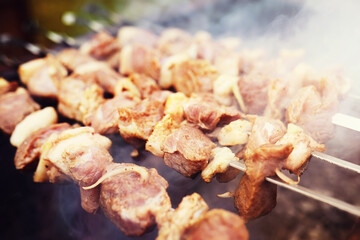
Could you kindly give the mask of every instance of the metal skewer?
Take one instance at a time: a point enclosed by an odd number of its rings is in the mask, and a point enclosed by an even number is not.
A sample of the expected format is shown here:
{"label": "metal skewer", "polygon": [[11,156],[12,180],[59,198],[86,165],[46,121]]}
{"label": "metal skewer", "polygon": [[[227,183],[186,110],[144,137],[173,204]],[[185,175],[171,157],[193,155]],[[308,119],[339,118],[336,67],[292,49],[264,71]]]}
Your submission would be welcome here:
{"label": "metal skewer", "polygon": [[[301,194],[303,195],[330,205],[334,207],[354,215],[360,217],[360,208],[359,206],[355,206],[345,202],[326,195],[317,192],[301,186],[297,185],[291,185],[277,179],[273,177],[266,177],[265,180],[269,182],[288,189]],[[246,170],[246,165],[242,162],[232,162],[231,161],[230,166],[245,172]],[[320,158],[318,159],[322,159],[324,158]],[[358,167],[360,166],[355,165]]]}

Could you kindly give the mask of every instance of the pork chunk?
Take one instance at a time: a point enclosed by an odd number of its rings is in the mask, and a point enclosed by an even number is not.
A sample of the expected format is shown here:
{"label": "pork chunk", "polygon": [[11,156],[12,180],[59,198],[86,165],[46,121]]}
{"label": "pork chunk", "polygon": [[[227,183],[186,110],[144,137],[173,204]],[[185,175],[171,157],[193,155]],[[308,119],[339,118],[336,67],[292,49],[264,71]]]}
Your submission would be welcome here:
{"label": "pork chunk", "polygon": [[19,68],[19,75],[21,80],[27,87],[30,93],[35,96],[44,97],[57,98],[58,93],[58,89],[61,81],[67,76],[67,71],[65,67],[53,56],[49,54],[49,55],[44,58],[40,59],[36,59],[23,64]]}
{"label": "pork chunk", "polygon": [[14,92],[9,92],[5,94],[0,96],[0,129],[6,133],[11,134],[14,130],[17,124],[21,122],[25,117],[35,111],[40,109],[40,106],[32,99],[27,91],[23,88],[19,88]]}
{"label": "pork chunk", "polygon": [[47,127],[42,128],[33,133],[26,138],[18,148],[16,152],[14,161],[16,169],[23,169],[27,167],[27,166],[31,164],[39,158],[41,153],[41,148],[44,143],[50,135],[59,133],[72,127],[67,123],[57,123],[59,124],[54,124]]}
{"label": "pork chunk", "polygon": [[276,202],[277,186],[269,182],[265,181],[265,177],[275,175],[275,170],[282,168],[284,160],[285,160],[293,149],[291,145],[283,145],[265,144],[255,149],[255,150],[251,158],[246,160],[246,166],[247,168],[245,173],[242,177],[238,186],[235,192],[235,205],[240,215],[247,221],[259,217],[268,213],[276,206]]}
{"label": "pork chunk", "polygon": [[149,169],[132,164],[126,163],[115,163],[108,166],[104,174],[104,179],[101,185],[100,201],[101,207],[107,217],[126,235],[137,236],[141,235],[154,225],[157,219],[169,211],[171,207],[170,199],[166,191],[168,185],[167,181],[160,176],[154,168]]}
{"label": "pork chunk", "polygon": [[118,126],[119,114],[118,110],[122,108],[130,108],[134,107],[137,101],[129,97],[124,93],[118,95],[111,99],[107,100],[102,104],[96,110],[91,116],[87,124],[95,129],[95,131],[101,134],[111,134],[119,131]]}
{"label": "pork chunk", "polygon": [[246,227],[243,219],[239,216],[235,214],[225,210],[221,209],[212,209],[206,213],[200,218],[195,223],[185,230],[183,235],[180,239],[187,240],[216,240],[220,239],[227,240],[245,240],[249,239],[249,234]]}
{"label": "pork chunk", "polygon": [[304,166],[305,166],[313,151],[319,151],[321,152],[326,150],[325,145],[317,143],[314,139],[307,135],[305,133],[303,129],[295,125],[290,123],[286,133],[276,144],[291,144],[293,147],[293,151],[289,155],[284,163],[284,168],[289,170],[295,174],[300,175]]}
{"label": "pork chunk", "polygon": [[206,166],[211,155],[211,151],[216,145],[205,135],[198,129],[191,126],[183,125],[171,133],[165,140],[161,148],[164,153],[164,161],[166,165],[174,169],[185,176],[189,177],[204,169]]}
{"label": "pork chunk", "polygon": [[161,222],[158,222],[159,233],[156,239],[159,240],[180,240],[185,230],[196,222],[203,215],[208,211],[208,206],[201,196],[196,193],[191,194],[193,195],[186,196],[184,197],[178,207],[173,211],[169,211],[163,219],[161,219]]}
{"label": "pork chunk", "polygon": [[142,144],[142,140],[147,140],[150,136],[155,126],[161,119],[163,116],[164,103],[157,101],[153,101],[146,99],[136,104],[133,108],[121,108],[118,110],[119,114],[119,127],[120,133],[124,140],[138,147]]}
{"label": "pork chunk", "polygon": [[212,94],[193,94],[189,100],[184,103],[184,116],[188,122],[196,124],[203,129],[209,130],[213,130],[219,122],[227,123],[239,119],[243,117],[242,113],[235,109],[235,108],[223,106],[217,103]]}

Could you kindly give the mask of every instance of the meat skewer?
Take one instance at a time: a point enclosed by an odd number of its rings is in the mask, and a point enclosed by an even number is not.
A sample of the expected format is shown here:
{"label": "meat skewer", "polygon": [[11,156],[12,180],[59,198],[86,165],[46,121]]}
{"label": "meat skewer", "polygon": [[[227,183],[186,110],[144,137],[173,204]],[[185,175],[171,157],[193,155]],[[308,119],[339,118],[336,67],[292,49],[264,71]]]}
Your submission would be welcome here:
{"label": "meat skewer", "polygon": [[[311,198],[328,204],[332,206],[342,210],[359,217],[360,215],[360,207],[352,205],[343,201],[324,195],[304,187],[298,185],[288,184],[273,177],[266,177],[265,180],[269,182],[288,189],[303,195]],[[232,167],[245,172],[246,171],[246,167],[244,163],[238,161],[236,162],[231,162],[230,165]],[[360,166],[355,165],[358,167]]]}
{"label": "meat skewer", "polygon": [[[161,108],[157,108],[152,106],[142,101],[142,102],[131,109],[127,109],[123,111],[119,112],[120,116],[124,118],[124,123],[120,126],[119,124],[120,132],[126,130],[125,135],[133,135],[134,141],[137,139],[148,140],[154,125],[161,119],[162,113]],[[199,156],[195,156],[191,158],[181,151],[181,148],[178,148],[177,144],[181,145],[182,140],[180,137],[186,135],[180,134],[175,129],[171,136],[174,138],[167,138],[169,145],[164,148],[160,146],[160,150],[163,150],[167,161],[167,165],[173,168],[179,161],[180,158],[180,163],[184,162],[186,166],[190,166],[187,163],[187,160],[192,160],[188,162],[197,163],[201,162],[204,163],[203,165],[199,164],[200,167],[196,167],[190,170],[186,169],[183,172],[187,173],[190,176],[194,174],[203,168],[207,163],[208,156],[205,156],[205,158],[201,158]],[[224,119],[233,120],[240,118],[241,116],[237,116],[230,111],[228,113],[228,109],[218,112],[211,111],[206,114],[202,111],[197,115],[193,115],[197,117],[192,119],[192,112],[197,111],[198,107],[203,107],[206,109],[207,106],[201,106],[188,104],[184,109],[187,120],[197,125],[202,129],[208,130],[212,130],[217,124],[220,119],[224,115]],[[216,74],[211,67],[208,69],[204,67],[209,66],[200,60],[193,60],[195,61],[189,62],[189,66],[185,64],[180,64],[174,69],[177,70],[176,75],[177,76],[183,71],[188,71],[187,67],[192,67],[196,69],[206,69],[208,70],[199,74],[196,70],[192,71],[192,72],[196,78],[191,77],[191,80],[195,81],[191,83],[201,92],[213,91],[210,89],[202,87],[204,86],[212,86],[207,83],[211,83],[214,79]],[[147,110],[148,106],[149,105],[149,109],[154,109],[159,110],[159,116],[155,119],[153,119],[153,123],[148,127],[148,131],[144,132],[133,131],[132,124],[140,124],[143,122],[143,118],[136,119],[136,116],[145,115],[149,113]],[[88,106],[87,104],[88,96],[94,97],[94,94],[84,94],[84,101],[80,101],[79,109],[75,109],[75,113],[78,113],[77,110],[81,109],[81,116],[76,119],[85,123],[87,118],[88,113],[93,111],[94,104],[90,100]],[[176,89],[181,91],[185,93],[190,96],[193,91],[191,91],[192,85],[188,88],[182,88],[187,85],[178,84],[176,81],[172,83]],[[171,51],[177,52],[178,48],[182,49],[183,45],[187,45],[188,43],[187,39],[181,39],[185,40],[178,45],[176,44],[177,48],[171,49],[164,48],[166,49],[164,51],[166,55],[168,51],[173,52]],[[100,105],[104,101],[101,96],[103,94],[101,89],[98,91],[99,99],[93,99]],[[129,116],[134,115],[133,119],[139,122],[133,121],[128,129],[124,127],[128,124]],[[210,150],[214,147],[210,143],[209,147],[209,151],[206,151],[206,155],[209,155]],[[210,121],[212,114],[216,114],[215,121]],[[309,89],[311,93],[316,91],[314,86]],[[319,101],[319,106],[323,107],[322,106],[322,97]],[[172,140],[176,143],[175,147],[171,146]],[[300,122],[305,120],[305,124],[307,119],[300,119]],[[200,81],[196,77],[200,77],[199,76],[203,79]],[[200,137],[200,131],[195,131],[194,129],[194,133],[198,132]],[[322,155],[322,157],[328,158],[327,155]],[[133,139],[129,138],[128,140],[130,143]],[[299,119],[294,119],[296,124]],[[181,163],[179,169],[182,170],[182,165]],[[77,69],[71,69],[76,73]],[[73,110],[71,105],[69,110]],[[206,103],[212,102],[207,100]],[[128,74],[132,74],[131,70]],[[142,70],[142,67],[137,70]],[[134,81],[135,86],[137,81]],[[89,91],[92,90],[89,86]],[[354,169],[354,166],[349,167]],[[73,119],[75,117],[69,116]],[[312,95],[308,98],[311,99]],[[188,148],[188,146],[184,145],[185,147]],[[203,67],[197,67],[202,65]],[[111,89],[114,87],[111,85]],[[75,96],[77,94],[71,94]],[[124,140],[126,138],[123,136]],[[61,97],[60,100],[61,103]]]}

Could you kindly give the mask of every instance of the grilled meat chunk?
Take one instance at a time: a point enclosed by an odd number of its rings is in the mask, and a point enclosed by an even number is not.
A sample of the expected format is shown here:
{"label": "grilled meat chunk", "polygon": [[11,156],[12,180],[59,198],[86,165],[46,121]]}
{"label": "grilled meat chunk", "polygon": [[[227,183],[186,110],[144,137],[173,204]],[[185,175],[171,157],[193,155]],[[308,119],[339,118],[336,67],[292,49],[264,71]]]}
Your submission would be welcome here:
{"label": "grilled meat chunk", "polygon": [[[81,187],[85,187],[93,184],[100,178],[105,167],[110,164],[113,160],[108,151],[112,141],[105,137],[95,133],[94,129],[86,126],[62,131],[59,135],[51,135],[43,145],[39,164],[34,176],[34,181],[39,182],[48,180],[51,182],[57,182],[59,177],[63,179],[70,179],[74,181]],[[88,190],[80,188],[82,205],[83,209],[88,212],[93,213],[96,211],[99,205],[99,186]],[[51,170],[58,173],[51,175]]]}
{"label": "grilled meat chunk", "polygon": [[128,94],[123,93],[118,95],[111,99],[107,100],[102,104],[96,110],[91,116],[86,124],[94,128],[97,133],[104,134],[111,134],[119,131],[118,125],[119,117],[119,109],[124,108],[130,108],[134,107],[137,101],[129,97],[128,98]]}
{"label": "grilled meat chunk", "polygon": [[249,234],[247,230],[243,219],[237,215],[228,211],[221,209],[212,209],[203,215],[195,223],[185,230],[181,238],[183,240],[216,240],[220,239],[227,240],[245,240],[249,239]]}
{"label": "grilled meat chunk", "polygon": [[23,64],[19,68],[19,75],[21,80],[27,87],[30,93],[35,96],[44,97],[57,98],[59,85],[62,80],[67,76],[67,71],[65,67],[53,56],[49,54],[44,58],[40,59],[36,59]]}
{"label": "grilled meat chunk", "polygon": [[213,83],[218,75],[216,69],[205,60],[200,60],[196,59],[194,60],[186,60],[177,62],[171,65],[169,69],[169,78],[171,83],[177,91],[182,92],[189,97],[193,93],[205,92],[209,92],[209,93],[213,91]]}
{"label": "grilled meat chunk", "polygon": [[242,177],[238,186],[235,192],[235,205],[240,215],[246,220],[250,220],[259,217],[268,213],[276,206],[276,200],[277,186],[271,183],[265,181],[265,177],[275,175],[275,169],[281,169],[283,165],[283,161],[286,159],[293,149],[291,145],[284,145],[264,144],[254,150],[253,155],[245,161],[247,169],[245,173]]}
{"label": "grilled meat chunk", "polygon": [[104,101],[103,94],[103,90],[97,84],[87,83],[81,80],[80,80],[78,76],[70,76],[62,81],[60,86],[58,98],[59,102],[58,105],[58,109],[60,113],[69,118],[74,119],[78,121],[86,123],[93,113]]}
{"label": "grilled meat chunk", "polygon": [[162,218],[160,222],[158,221],[159,234],[158,235],[157,240],[180,240],[185,230],[193,224],[203,215],[208,211],[208,206],[201,196],[196,193],[191,194],[193,195],[185,196],[175,211],[170,211]]}
{"label": "grilled meat chunk", "polygon": [[67,123],[57,123],[59,124],[54,124],[40,129],[34,132],[25,139],[17,149],[14,161],[16,169],[23,169],[34,162],[40,157],[41,151],[42,146],[49,136],[53,134],[58,134],[63,131],[72,127]]}
{"label": "grilled meat chunk", "polygon": [[164,152],[161,148],[165,140],[173,131],[179,127],[179,123],[175,121],[170,114],[167,114],[156,124],[152,133],[148,139],[145,146],[145,149],[155,155],[155,156],[162,157],[164,156]]}
{"label": "grilled meat chunk", "polygon": [[242,118],[243,114],[234,108],[223,106],[217,103],[212,94],[193,94],[189,100],[184,103],[184,115],[187,121],[191,123],[197,124],[200,128],[208,130],[212,130],[216,127],[219,122],[226,123]]}
{"label": "grilled meat chunk", "polygon": [[117,82],[121,80],[121,75],[120,75],[106,63],[98,61],[92,61],[80,65],[76,67],[73,71],[73,73],[80,76],[80,78],[78,79],[85,81],[83,82],[91,83],[95,83],[102,87],[105,91],[114,94],[114,89],[117,83]]}
{"label": "grilled meat chunk", "polygon": [[216,145],[205,135],[198,129],[194,127],[187,125],[182,125],[177,129],[167,136],[161,148],[164,153],[164,161],[166,165],[174,169],[183,175],[189,177],[197,173],[205,168],[211,155],[211,151]]}
{"label": "grilled meat chunk", "polygon": [[298,175],[300,175],[304,166],[306,166],[307,161],[310,157],[313,151],[319,151],[321,152],[326,150],[325,145],[317,143],[314,139],[307,135],[305,133],[303,129],[295,125],[290,123],[288,127],[286,134],[275,144],[284,144],[282,145],[290,144],[293,146],[293,150],[286,159],[283,167]]}
{"label": "grilled meat chunk", "polygon": [[146,99],[136,104],[133,108],[121,108],[118,110],[119,114],[119,120],[118,122],[120,133],[124,140],[138,147],[143,144],[143,140],[147,140],[150,136],[155,126],[161,119],[163,116],[164,103],[157,101],[151,101],[150,99]]}
{"label": "grilled meat chunk", "polygon": [[86,189],[81,188],[93,184],[101,177],[104,170],[113,160],[107,149],[103,147],[99,146],[84,146],[74,150],[64,152],[64,157],[69,163],[69,169],[72,178],[75,182],[79,184],[80,188],[81,198],[81,205],[84,210],[90,213],[95,213],[99,206],[100,188],[98,187],[90,189]]}
{"label": "grilled meat chunk", "polygon": [[136,73],[143,74],[156,80],[158,80],[160,76],[160,58],[159,54],[155,49],[138,44],[131,44],[133,45],[128,45],[123,48],[120,54],[120,61],[119,72],[124,75],[128,75]]}
{"label": "grilled meat chunk", "polygon": [[251,159],[257,148],[265,144],[275,144],[279,139],[283,137],[286,132],[286,129],[283,123],[279,120],[270,119],[265,117],[257,117],[254,121],[252,130],[245,150],[244,157],[245,163],[249,159]]}
{"label": "grilled meat chunk", "polygon": [[129,76],[129,78],[133,84],[137,87],[140,93],[142,99],[148,98],[155,92],[160,90],[160,87],[159,87],[154,79],[143,74],[133,74]]}
{"label": "grilled meat chunk", "polygon": [[0,96],[0,129],[6,133],[11,134],[14,130],[17,124],[22,121],[25,117],[35,111],[40,109],[40,106],[32,99],[27,91],[23,88],[19,88],[14,92],[9,92]]}
{"label": "grilled meat chunk", "polygon": [[101,185],[100,203],[101,207],[105,214],[124,234],[134,236],[139,236],[154,225],[156,221],[169,211],[171,207],[170,199],[166,191],[168,185],[167,181],[160,176],[154,168],[148,169],[133,164],[125,163],[113,163],[106,168]]}

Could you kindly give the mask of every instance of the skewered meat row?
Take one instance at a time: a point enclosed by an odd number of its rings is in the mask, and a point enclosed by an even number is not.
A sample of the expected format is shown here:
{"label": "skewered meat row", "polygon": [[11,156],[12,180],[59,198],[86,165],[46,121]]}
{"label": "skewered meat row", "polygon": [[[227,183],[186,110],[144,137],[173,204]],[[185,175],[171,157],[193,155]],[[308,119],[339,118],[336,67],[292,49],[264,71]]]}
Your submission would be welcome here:
{"label": "skewered meat row", "polygon": [[[229,95],[233,94],[240,107],[247,112],[254,113],[260,113],[265,110],[265,114],[282,119],[283,110],[274,111],[279,101],[285,106],[289,106],[288,112],[299,107],[303,103],[297,103],[295,98],[290,105],[283,104],[279,95],[289,93],[285,83],[270,78],[274,73],[264,75],[257,66],[250,70],[243,69],[229,72],[234,76],[226,76],[221,67],[214,68],[212,64],[218,67],[220,60],[214,59],[218,55],[214,54],[208,59],[200,46],[202,41],[212,41],[206,36],[198,36],[194,45],[188,43],[187,37],[182,39],[185,35],[173,30],[164,33],[159,40],[159,46],[155,45],[155,49],[164,49],[165,44],[174,44],[173,50],[159,50],[159,54],[154,53],[154,45],[139,46],[137,40],[131,37],[137,34],[146,34],[142,30],[132,28],[119,30],[119,43],[127,42],[115,50],[120,52],[120,73],[128,75],[126,79],[118,74],[116,79],[112,71],[99,74],[102,68],[98,61],[82,53],[77,54],[75,50],[66,50],[59,54],[59,58],[74,75],[69,78],[78,78],[82,83],[77,87],[70,88],[70,93],[59,96],[59,111],[68,116],[83,122],[87,125],[96,126],[102,131],[109,133],[116,130],[116,118],[123,119],[117,124],[123,138],[137,147],[143,145],[146,141],[146,149],[151,151],[158,156],[164,156],[165,163],[186,176],[191,176],[200,171],[205,169],[208,163],[216,154],[212,152],[214,145],[204,149],[207,155],[199,154],[181,142],[181,136],[186,138],[187,134],[177,134],[183,127],[192,124],[192,129],[187,128],[186,132],[191,130],[200,141],[206,145],[207,139],[202,137],[204,133],[211,135],[206,131],[213,130],[216,137],[216,127],[222,127],[223,131],[218,134],[220,143],[233,145],[222,140],[226,135],[225,131],[233,122],[242,119],[247,126],[248,132],[251,128],[249,121],[244,120],[245,115],[238,110],[220,105],[214,99],[220,98],[205,92],[212,92],[228,99],[227,104],[234,102]],[[304,165],[314,149],[324,150],[323,146],[319,145],[312,139],[301,147],[296,148],[294,139],[288,137],[286,145],[293,145],[291,149],[295,149],[303,155],[299,156],[295,152],[289,157],[290,151],[280,160],[290,162],[295,159],[301,163],[280,164],[275,168],[270,167],[272,175],[276,169],[284,167],[299,175],[301,172],[300,167]],[[117,109],[109,107],[109,114],[104,113],[106,102],[113,101],[120,94],[126,94],[128,102],[133,101],[134,107]],[[325,93],[319,100],[320,104],[314,112],[326,120],[324,110],[335,109],[337,97],[331,99]],[[162,87],[172,87],[188,96],[179,97],[180,103],[170,104],[165,98],[176,94],[156,89],[156,82]],[[220,173],[228,179],[232,178],[225,167],[220,167],[222,161],[214,161],[210,168]],[[102,90],[94,85],[100,85],[103,90],[115,94],[114,99],[106,100],[102,97]],[[270,139],[269,143],[261,142],[252,149],[256,152],[255,156],[262,156],[255,151],[263,144],[276,144],[278,139]],[[245,155],[244,160],[251,158],[251,139],[244,150]],[[92,124],[93,118],[100,124],[101,116],[110,116],[104,127],[99,124]],[[75,96],[77,93],[78,98],[68,104],[68,110],[62,106],[68,100],[67,95]],[[154,105],[155,92],[165,100]],[[218,91],[218,84],[227,81],[225,90]],[[165,114],[171,105],[176,106],[175,111],[170,114]],[[299,119],[291,120],[290,121],[304,125],[307,121]],[[317,139],[325,141],[327,137],[316,133]],[[125,42],[120,38],[126,36],[128,30],[131,36]],[[182,148],[190,150],[185,157],[181,152]],[[159,65],[161,69],[160,75],[151,73],[157,73]],[[89,70],[96,77],[88,77]],[[241,134],[241,139],[245,139],[247,134]],[[294,134],[299,140],[302,134]],[[225,50],[231,48],[227,42]],[[149,62],[149,58],[153,58],[154,64]],[[261,79],[259,86],[254,85]],[[170,148],[164,143],[171,143]],[[315,79],[312,84],[320,82]],[[296,132],[303,133],[301,128]],[[164,134],[160,134],[162,130],[166,130]],[[153,78],[153,81],[143,80]],[[240,141],[246,144],[246,139]],[[262,181],[265,175],[259,177]],[[64,82],[64,89],[68,88]],[[302,139],[309,139],[306,135]],[[208,172],[208,176],[215,175]],[[267,128],[268,123],[262,127]],[[323,82],[322,87],[328,82]],[[218,167],[214,163],[219,162]],[[186,120],[185,124],[180,122]]]}
{"label": "skewered meat row", "polygon": [[[35,169],[34,182],[48,182],[57,183],[71,181],[79,185],[82,209],[90,213],[95,213],[100,206],[106,216],[121,230],[127,235],[136,236],[141,235],[158,223],[162,228],[162,233],[168,229],[177,229],[177,235],[165,236],[160,234],[158,239],[169,239],[178,240],[193,237],[197,238],[197,233],[191,233],[192,227],[197,230],[197,225],[204,226],[212,225],[206,218],[198,219],[201,215],[190,216],[194,220],[180,225],[177,221],[178,216],[172,212],[170,199],[166,191],[168,185],[167,181],[160,176],[154,168],[150,169],[127,163],[114,163],[108,150],[112,142],[107,138],[98,134],[90,127],[81,127],[76,124],[72,126],[67,123],[56,123],[57,117],[55,121],[43,121],[53,114],[45,108],[31,114],[18,125],[15,130],[22,124],[25,131],[21,131],[19,139],[23,139],[19,144],[14,161],[17,169]],[[236,235],[238,239],[248,239],[248,234],[243,221],[240,217],[219,209],[215,215],[222,219],[224,225],[221,229],[231,236]],[[200,202],[204,207],[203,215],[208,211],[208,206],[199,195],[195,194],[184,198],[185,203],[189,199]],[[45,126],[40,125],[31,132],[27,128],[29,116],[35,122],[46,122]],[[178,208],[191,214],[191,205],[183,204]],[[239,222],[239,228],[231,229],[231,221]],[[215,229],[214,234],[219,234]]]}

